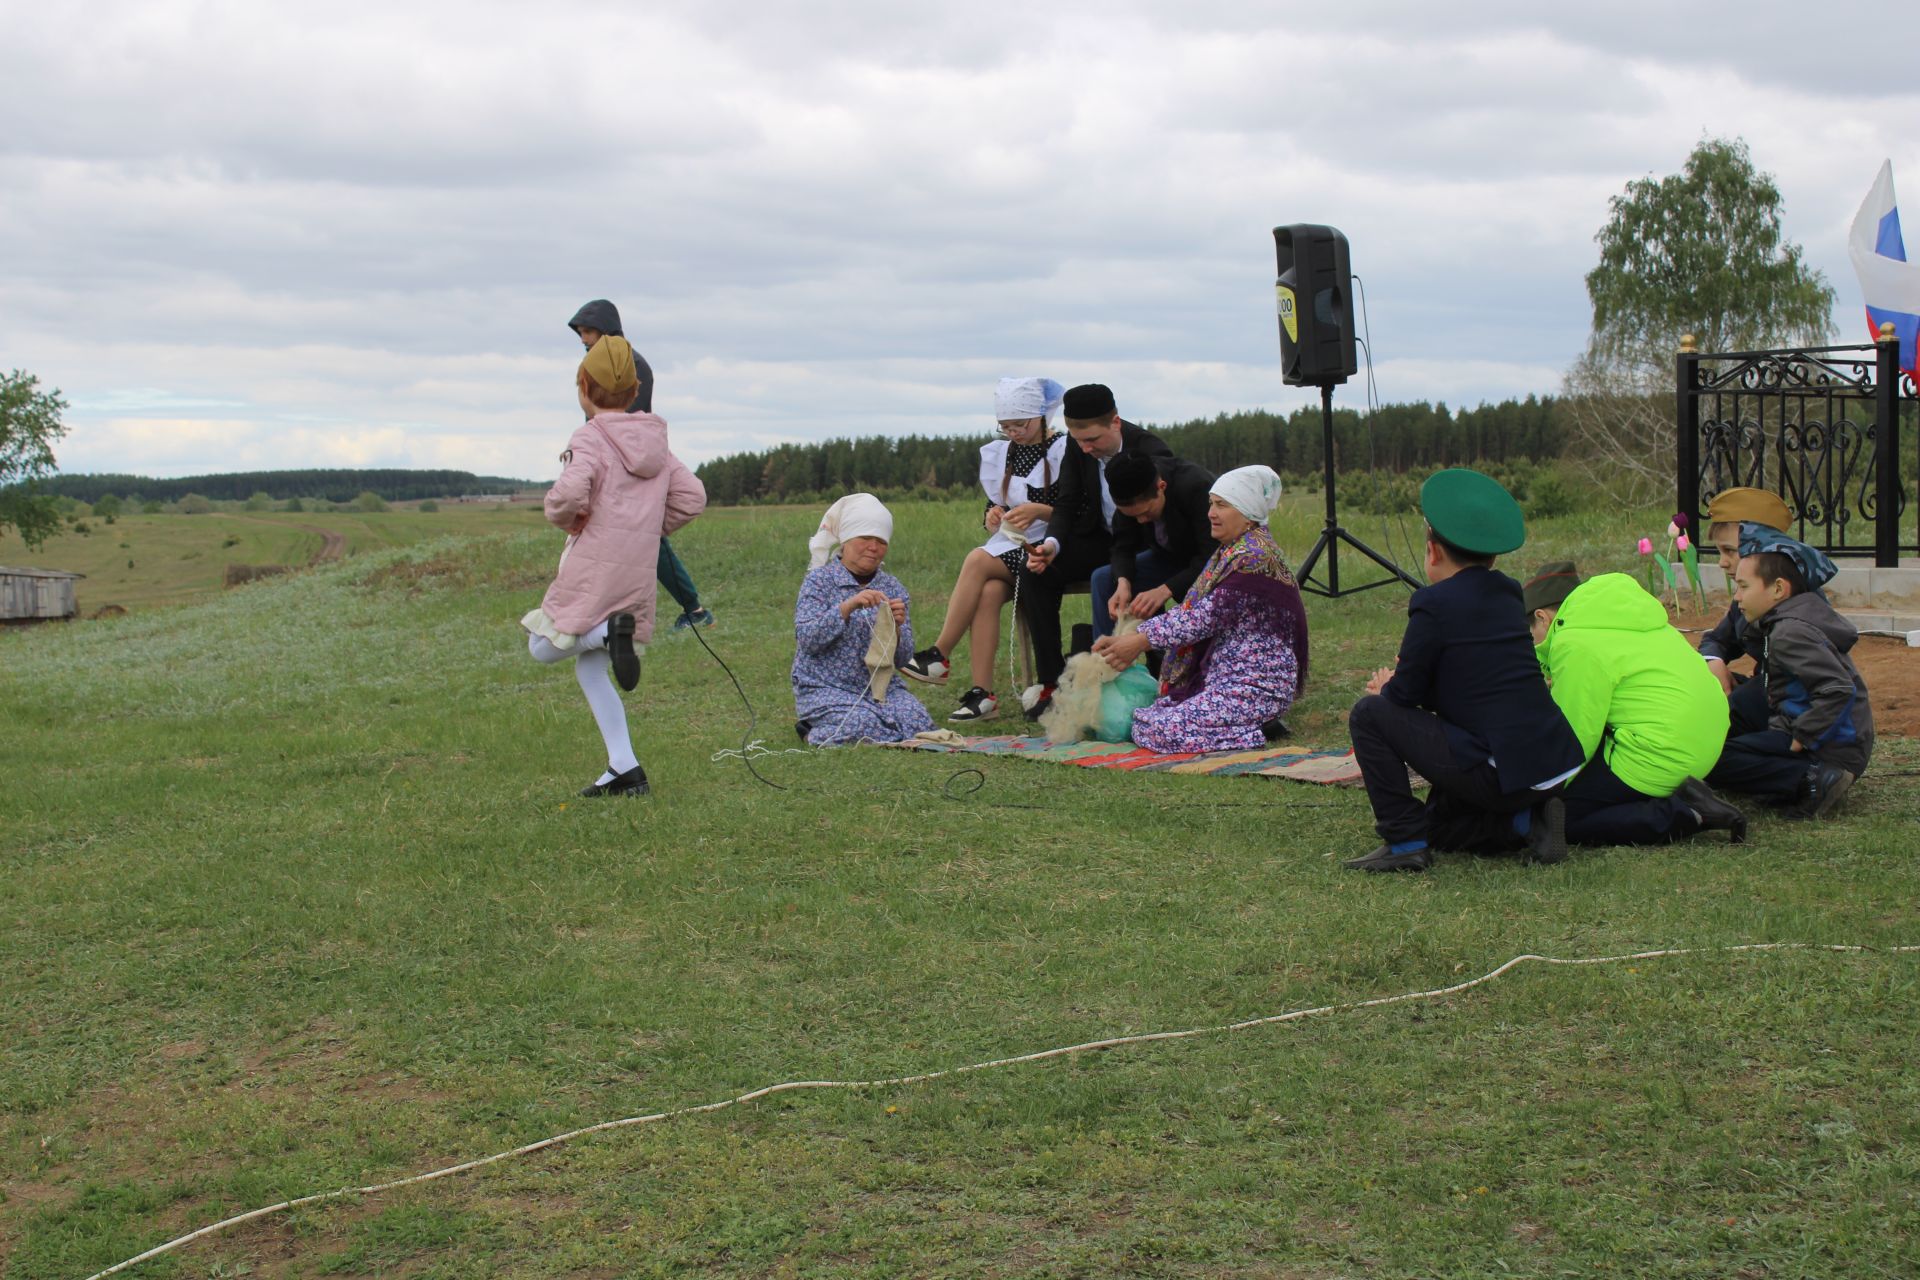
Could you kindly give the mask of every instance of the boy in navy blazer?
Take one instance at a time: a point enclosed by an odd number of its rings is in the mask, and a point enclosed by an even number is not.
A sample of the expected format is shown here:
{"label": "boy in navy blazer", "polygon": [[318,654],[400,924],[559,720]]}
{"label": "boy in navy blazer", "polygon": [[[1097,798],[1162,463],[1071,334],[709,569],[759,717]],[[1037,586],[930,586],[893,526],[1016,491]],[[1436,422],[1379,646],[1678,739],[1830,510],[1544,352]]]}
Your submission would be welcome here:
{"label": "boy in navy blazer", "polygon": [[[1522,546],[1525,526],[1518,504],[1497,481],[1467,468],[1437,472],[1421,488],[1421,507],[1428,524],[1426,566],[1430,585],[1414,592],[1396,666],[1378,670],[1349,715],[1350,733],[1383,845],[1345,866],[1370,871],[1424,871],[1431,865],[1433,848],[1504,852],[1524,848],[1534,862],[1558,862],[1566,857],[1564,807],[1557,794],[1585,761],[1579,740],[1551,698],[1534,650],[1519,583],[1493,569],[1494,558]],[[1412,797],[1408,767],[1433,785],[1425,804]]]}

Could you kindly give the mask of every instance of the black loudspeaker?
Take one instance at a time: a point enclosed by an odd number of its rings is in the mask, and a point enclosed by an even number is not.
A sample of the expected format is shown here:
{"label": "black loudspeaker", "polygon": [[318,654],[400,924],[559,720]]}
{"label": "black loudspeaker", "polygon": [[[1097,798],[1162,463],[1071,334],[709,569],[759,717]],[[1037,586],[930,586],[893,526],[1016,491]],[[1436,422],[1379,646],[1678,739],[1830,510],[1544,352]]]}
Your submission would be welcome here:
{"label": "black loudspeaker", "polygon": [[1274,228],[1277,262],[1276,290],[1283,379],[1289,385],[1332,386],[1357,373],[1349,249],[1346,237],[1334,227],[1314,224],[1295,224]]}

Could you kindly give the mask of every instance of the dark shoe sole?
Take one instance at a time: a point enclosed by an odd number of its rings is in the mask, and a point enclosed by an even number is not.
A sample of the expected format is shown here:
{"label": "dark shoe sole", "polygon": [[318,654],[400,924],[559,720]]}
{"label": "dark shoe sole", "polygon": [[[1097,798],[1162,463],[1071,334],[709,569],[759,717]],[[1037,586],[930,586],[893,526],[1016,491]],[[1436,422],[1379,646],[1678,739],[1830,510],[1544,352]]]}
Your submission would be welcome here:
{"label": "dark shoe sole", "polygon": [[634,647],[635,618],[627,612],[614,615],[609,621],[607,644],[615,681],[623,691],[631,691],[637,686],[640,676],[640,661]]}
{"label": "dark shoe sole", "polygon": [[1401,854],[1385,854],[1377,853],[1343,862],[1343,867],[1377,873],[1404,872],[1423,872],[1431,868],[1432,862],[1431,853],[1425,849]]}
{"label": "dark shoe sole", "polygon": [[1565,835],[1565,805],[1556,797],[1548,800],[1535,820],[1527,852],[1527,859],[1535,864],[1550,865],[1565,861],[1569,853]]}
{"label": "dark shoe sole", "polygon": [[610,796],[644,796],[650,794],[650,787],[642,766],[637,766],[634,770],[617,776],[604,784],[596,783],[583,788],[578,794],[585,799]]}

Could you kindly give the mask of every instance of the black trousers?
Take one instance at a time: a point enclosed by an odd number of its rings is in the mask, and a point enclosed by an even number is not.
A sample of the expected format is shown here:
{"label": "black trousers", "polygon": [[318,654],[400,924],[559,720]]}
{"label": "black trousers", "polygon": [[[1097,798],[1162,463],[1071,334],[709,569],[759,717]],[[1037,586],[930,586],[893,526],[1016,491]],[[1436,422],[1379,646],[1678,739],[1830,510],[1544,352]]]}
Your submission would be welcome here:
{"label": "black trousers", "polygon": [[[1425,839],[1434,848],[1507,853],[1525,844],[1512,825],[1513,815],[1547,799],[1552,792],[1531,791],[1503,792],[1494,766],[1485,762],[1463,767],[1455,755],[1443,722],[1431,712],[1398,706],[1379,694],[1363,696],[1349,712],[1349,731],[1381,838],[1390,843]],[[1407,771],[1410,766],[1433,785],[1425,805],[1413,797]]]}
{"label": "black trousers", "polygon": [[1757,675],[1737,683],[1729,695],[1730,724],[1729,737],[1761,732],[1769,728],[1770,708],[1765,683]]}
{"label": "black trousers", "polygon": [[1065,668],[1065,656],[1062,650],[1060,613],[1066,587],[1089,580],[1093,570],[1110,562],[1110,544],[1102,538],[1078,538],[1065,543],[1044,574],[1033,574],[1022,564],[1018,572],[1018,608],[1025,618],[1034,651],[1036,680],[1045,685],[1056,684]]}
{"label": "black trousers", "polygon": [[1672,797],[1652,797],[1622,782],[1611,770],[1601,751],[1597,753],[1566,788],[1562,796],[1566,809],[1566,833],[1569,843],[1584,845],[1633,845],[1660,844],[1688,837],[1698,832],[1699,823],[1692,810]]}
{"label": "black trousers", "polygon": [[1794,800],[1801,782],[1811,767],[1820,762],[1816,752],[1793,752],[1791,734],[1782,730],[1765,729],[1729,737],[1720,759],[1707,780],[1712,786],[1752,794],[1782,803]]}

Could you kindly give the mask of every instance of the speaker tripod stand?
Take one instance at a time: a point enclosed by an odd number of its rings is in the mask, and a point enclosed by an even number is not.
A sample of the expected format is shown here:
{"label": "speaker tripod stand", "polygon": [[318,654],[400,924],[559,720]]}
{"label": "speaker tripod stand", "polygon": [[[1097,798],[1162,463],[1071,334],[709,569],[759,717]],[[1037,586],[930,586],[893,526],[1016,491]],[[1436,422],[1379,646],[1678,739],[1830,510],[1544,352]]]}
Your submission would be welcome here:
{"label": "speaker tripod stand", "polygon": [[[1333,383],[1321,383],[1323,437],[1323,469],[1326,512],[1323,529],[1302,564],[1298,577],[1300,589],[1331,598],[1355,593],[1399,581],[1414,589],[1422,585],[1389,559],[1356,538],[1339,523],[1336,504],[1333,417],[1331,403]],[[1342,541],[1395,576],[1341,589],[1338,551]],[[1315,584],[1310,578],[1324,551],[1326,558],[1324,584]]]}

